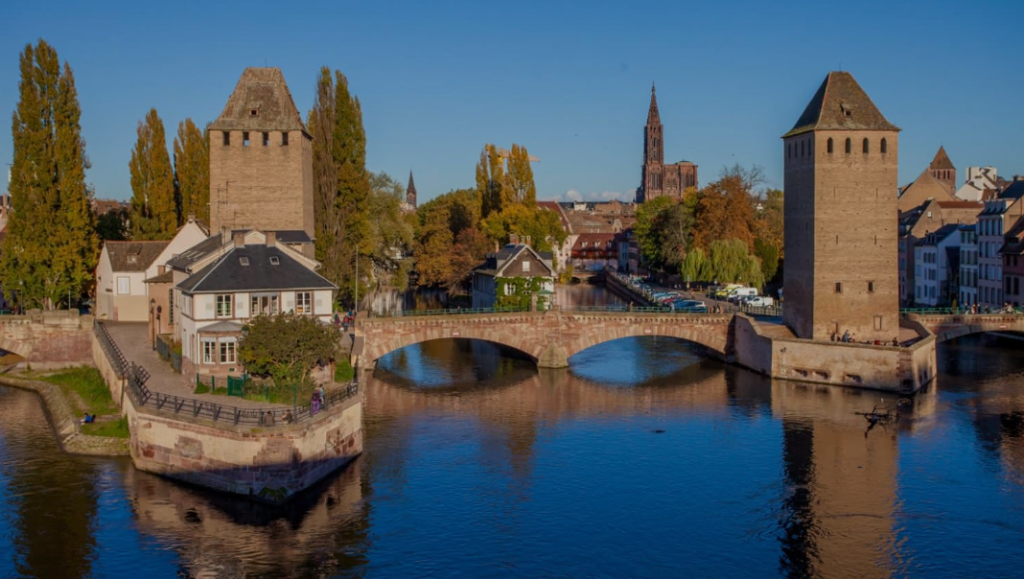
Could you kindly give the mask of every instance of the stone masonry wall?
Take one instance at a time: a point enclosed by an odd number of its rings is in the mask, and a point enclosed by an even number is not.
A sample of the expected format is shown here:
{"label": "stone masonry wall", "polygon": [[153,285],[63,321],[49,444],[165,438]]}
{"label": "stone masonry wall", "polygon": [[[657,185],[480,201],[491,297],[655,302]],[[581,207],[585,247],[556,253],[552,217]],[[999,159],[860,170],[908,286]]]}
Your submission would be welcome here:
{"label": "stone masonry wall", "polygon": [[21,356],[35,369],[53,369],[92,364],[92,316],[81,316],[76,312],[61,311],[43,312],[37,310],[23,316],[0,316],[0,348]]}

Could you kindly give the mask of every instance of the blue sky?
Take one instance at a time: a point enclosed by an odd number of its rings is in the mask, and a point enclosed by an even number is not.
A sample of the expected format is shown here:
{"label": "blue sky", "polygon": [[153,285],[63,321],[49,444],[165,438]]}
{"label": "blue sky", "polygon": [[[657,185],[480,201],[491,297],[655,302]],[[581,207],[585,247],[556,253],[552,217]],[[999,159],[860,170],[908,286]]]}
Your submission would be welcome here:
{"label": "blue sky", "polygon": [[[1005,176],[1024,172],[1024,120],[1020,96],[1024,87],[1024,52],[1013,24],[1024,18],[1024,2],[775,2],[728,0],[713,2],[333,2],[321,4],[252,0],[248,2],[17,2],[5,7],[0,27],[0,113],[10,115],[17,103],[18,53],[29,43],[45,37],[74,68],[83,112],[82,126],[92,167],[87,176],[101,198],[127,198],[131,195],[127,165],[137,123],[151,106],[158,109],[171,139],[179,121],[189,116],[201,124],[216,119],[245,66],[282,67],[300,112],[310,109],[316,73],[322,64],[343,71],[362,103],[368,140],[368,168],[405,180],[413,169],[421,200],[474,183],[474,165],[484,143],[522,143],[542,161],[534,166],[539,198],[632,196],[640,177],[642,137],[652,79],[657,83],[667,162],[685,159],[699,163],[701,184],[716,178],[725,164],[762,165],[771,184],[782,187],[782,147],[779,137],[792,126],[829,69],[850,70],[889,120],[900,126],[900,183],[913,179],[943,144],[960,172],[968,165],[992,164]],[[12,156],[9,116],[0,135],[0,161],[8,164]]]}

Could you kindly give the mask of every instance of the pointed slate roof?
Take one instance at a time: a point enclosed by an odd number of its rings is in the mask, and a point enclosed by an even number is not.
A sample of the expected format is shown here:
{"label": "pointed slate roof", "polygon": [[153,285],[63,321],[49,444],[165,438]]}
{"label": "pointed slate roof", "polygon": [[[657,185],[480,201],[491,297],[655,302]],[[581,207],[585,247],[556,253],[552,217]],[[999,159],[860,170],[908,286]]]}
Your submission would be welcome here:
{"label": "pointed slate roof", "polygon": [[940,147],[932,161],[929,168],[933,170],[955,170],[955,168],[945,151],[943,146]]}
{"label": "pointed slate roof", "polygon": [[283,131],[300,130],[308,134],[280,69],[249,67],[244,70],[222,113],[209,127],[215,130],[248,130],[261,131],[278,130]]}
{"label": "pointed slate roof", "polygon": [[897,131],[901,130],[886,119],[849,72],[841,71],[833,71],[828,74],[794,126],[783,138],[815,130],[874,130]]}
{"label": "pointed slate roof", "polygon": [[656,90],[653,81],[652,83],[651,98],[647,122],[647,126],[660,125],[660,118],[655,94]]}
{"label": "pointed slate roof", "polygon": [[417,191],[414,183],[412,170],[410,171],[409,180],[406,193],[406,202],[415,207],[416,203],[417,195]]}

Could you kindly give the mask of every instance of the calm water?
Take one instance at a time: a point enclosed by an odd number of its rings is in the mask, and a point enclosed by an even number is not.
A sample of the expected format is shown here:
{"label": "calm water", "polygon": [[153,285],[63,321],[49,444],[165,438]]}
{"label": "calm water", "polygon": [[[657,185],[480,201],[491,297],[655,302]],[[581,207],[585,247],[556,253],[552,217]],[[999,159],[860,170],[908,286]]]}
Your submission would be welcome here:
{"label": "calm water", "polygon": [[431,342],[396,352],[384,359],[366,392],[366,453],[356,464],[284,511],[266,510],[137,472],[125,461],[75,458],[59,453],[34,395],[0,388],[0,577],[460,577],[1021,577],[1024,570],[1024,343],[985,335],[939,346],[941,374],[934,390],[903,404],[900,424],[866,431],[866,421],[853,413],[899,402],[878,393],[777,382],[701,359],[683,343],[662,339],[628,339],[597,346],[571,359],[571,371],[536,371],[530,361],[486,343],[455,340]]}

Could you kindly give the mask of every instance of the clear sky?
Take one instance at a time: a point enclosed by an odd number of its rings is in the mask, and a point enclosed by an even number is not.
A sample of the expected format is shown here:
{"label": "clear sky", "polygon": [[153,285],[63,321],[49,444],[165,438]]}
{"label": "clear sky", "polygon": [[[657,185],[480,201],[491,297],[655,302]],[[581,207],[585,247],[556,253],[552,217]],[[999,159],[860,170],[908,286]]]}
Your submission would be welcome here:
{"label": "clear sky", "polygon": [[[1024,172],[1024,52],[1016,26],[1024,19],[1024,1],[777,2],[729,0],[702,2],[435,2],[337,1],[320,4],[251,0],[247,2],[9,2],[0,15],[0,112],[9,116],[17,104],[18,55],[25,45],[44,37],[74,69],[83,112],[82,123],[92,167],[87,176],[101,198],[130,198],[128,163],[137,123],[151,106],[159,111],[171,140],[179,121],[189,116],[201,124],[216,119],[245,66],[280,66],[303,117],[311,106],[316,73],[322,64],[344,72],[362,103],[368,142],[368,168],[404,180],[413,169],[421,200],[474,183],[474,166],[483,145],[521,143],[542,161],[534,166],[539,198],[632,196],[640,177],[642,138],[652,80],[657,83],[667,163],[685,159],[698,163],[701,183],[714,179],[726,164],[762,165],[772,185],[782,186],[782,134],[792,126],[829,69],[850,70],[888,119],[903,129],[900,139],[900,183],[905,184],[923,170],[941,143],[963,176],[965,166],[991,164],[1005,176]],[[13,153],[8,121],[1,126],[0,159],[9,164]]]}

